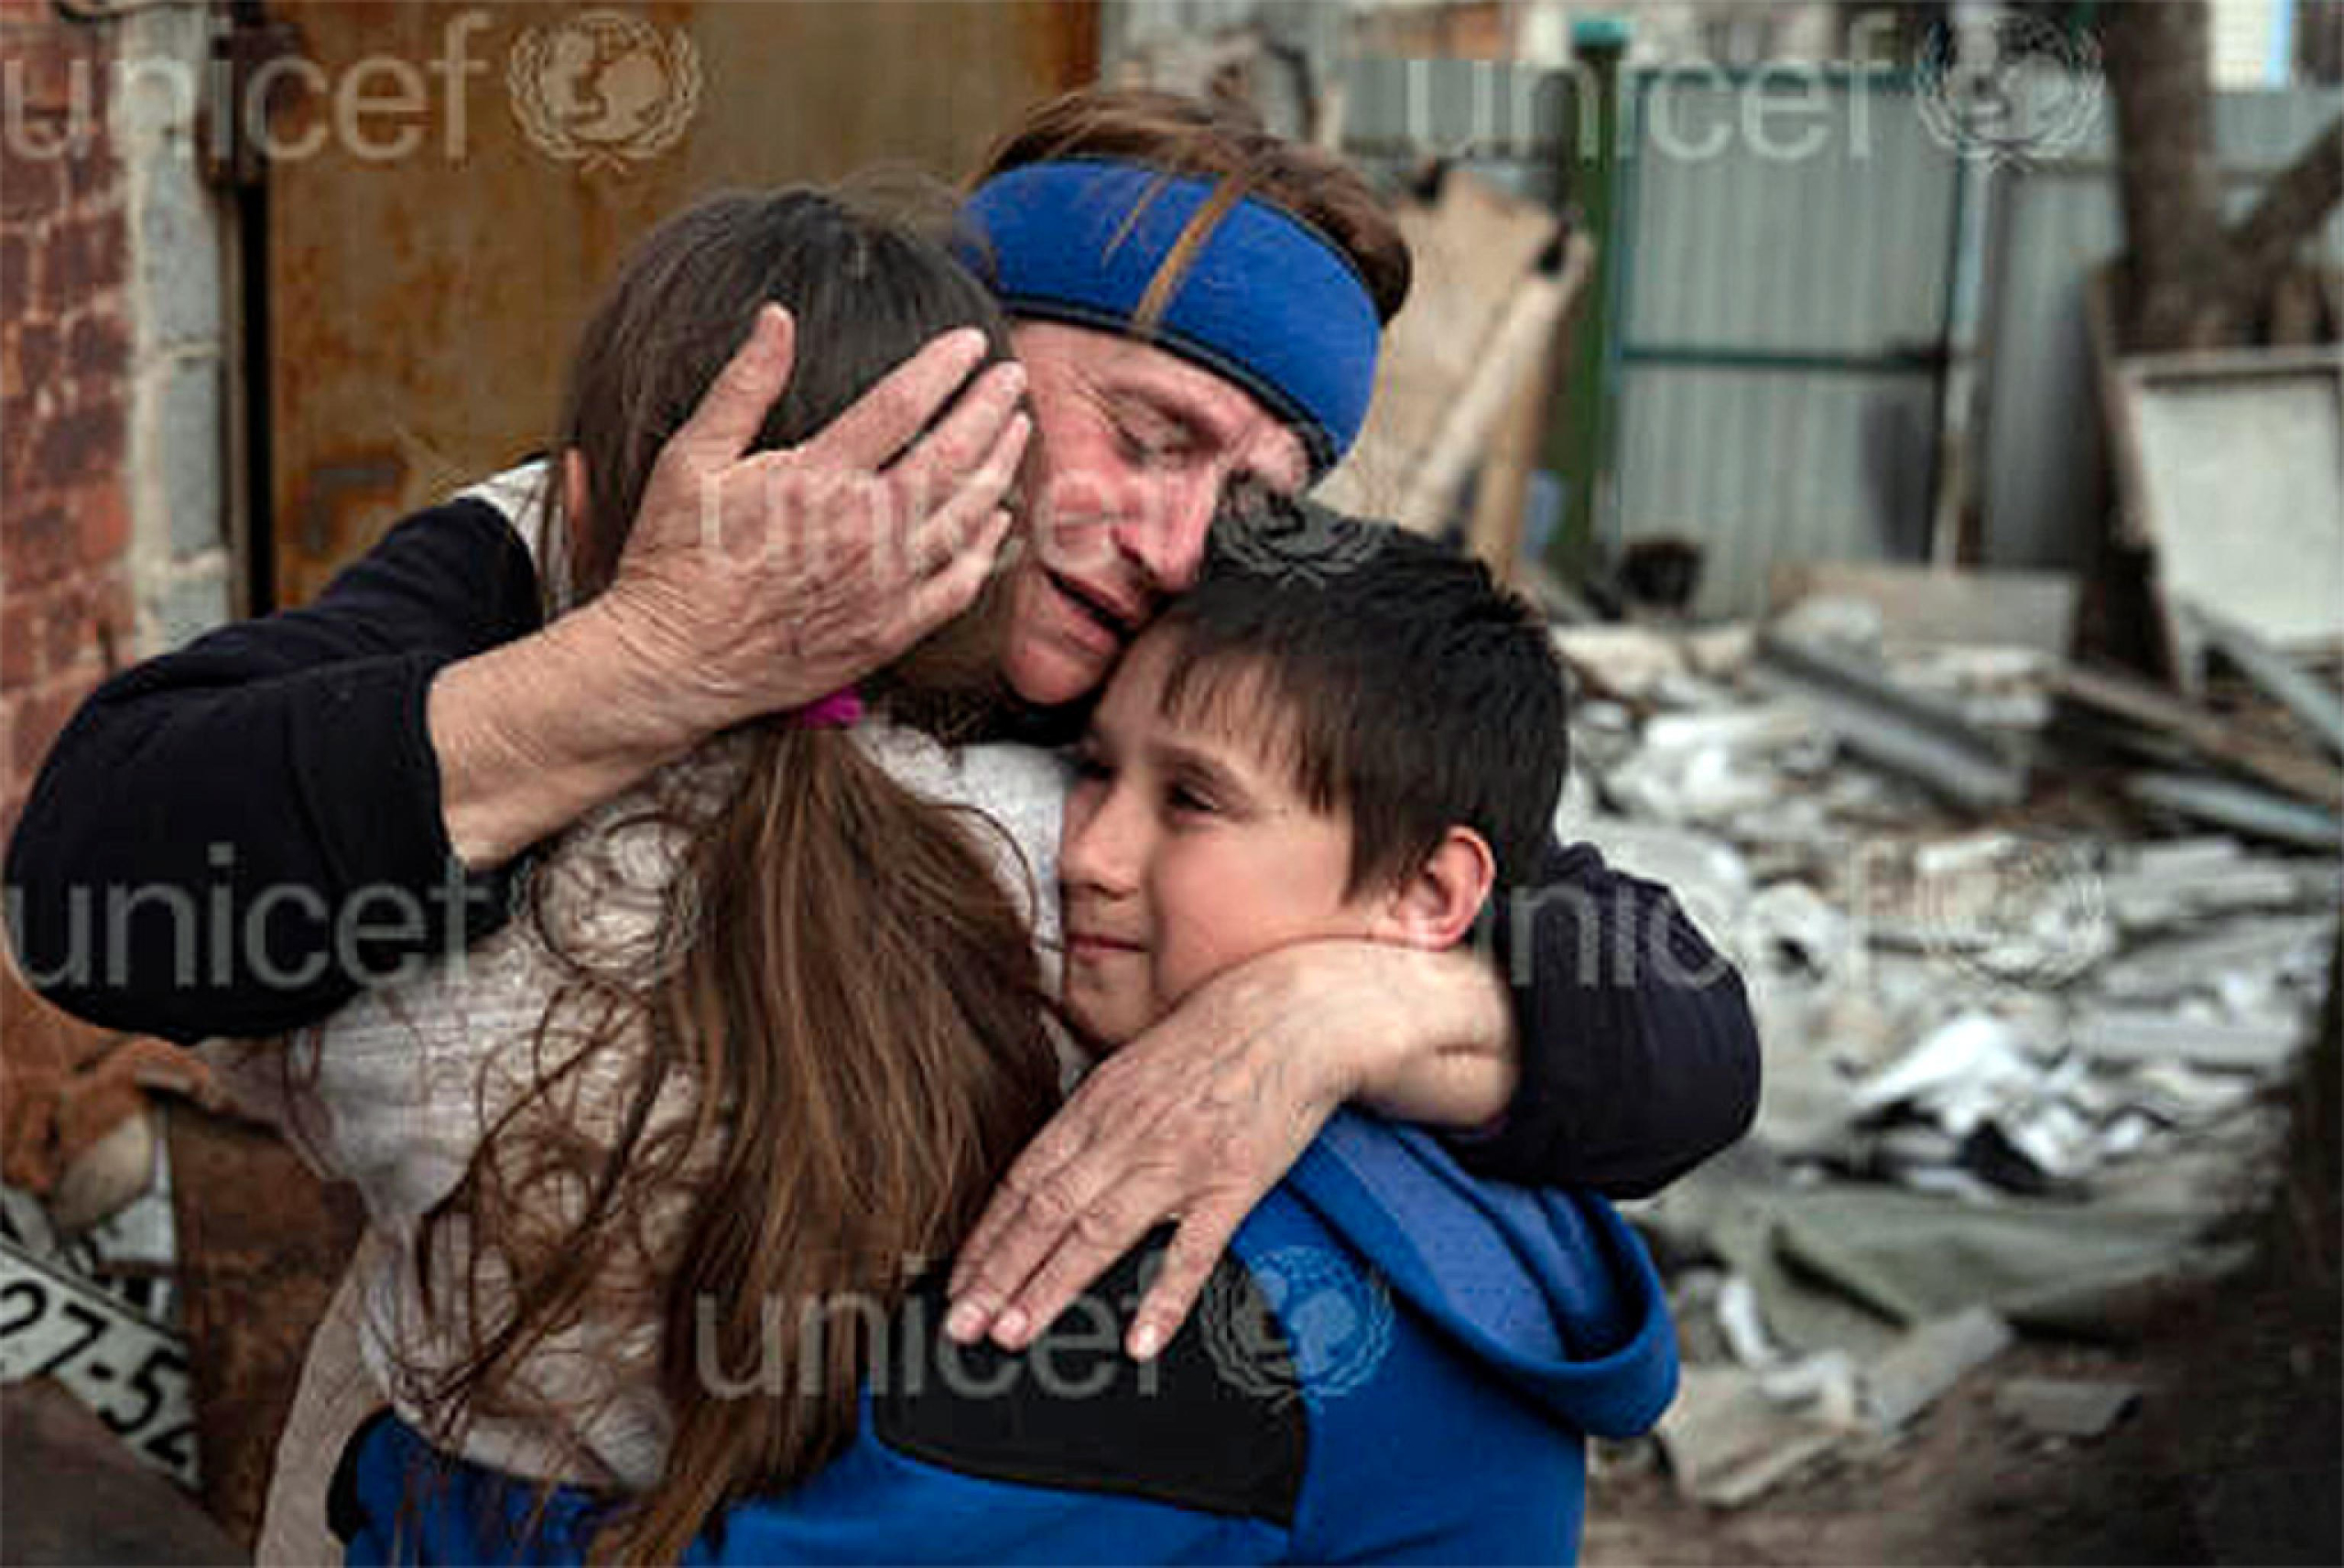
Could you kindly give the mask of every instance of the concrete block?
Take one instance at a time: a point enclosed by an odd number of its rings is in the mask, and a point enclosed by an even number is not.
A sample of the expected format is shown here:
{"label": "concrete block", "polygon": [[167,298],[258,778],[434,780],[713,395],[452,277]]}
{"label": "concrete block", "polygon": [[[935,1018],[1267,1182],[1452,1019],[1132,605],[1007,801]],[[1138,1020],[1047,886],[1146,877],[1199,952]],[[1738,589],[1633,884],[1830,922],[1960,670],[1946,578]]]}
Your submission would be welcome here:
{"label": "concrete block", "polygon": [[1800,562],[1774,566],[1770,577],[1770,600],[1783,609],[1815,594],[1856,600],[1876,610],[1882,633],[1890,642],[1968,643],[2031,648],[2057,658],[2068,653],[2078,591],[2078,579],[2067,574],[2029,571],[1947,571],[1906,566],[1830,562]]}
{"label": "concrete block", "polygon": [[174,357],[151,370],[139,389],[143,422],[140,479],[164,523],[170,557],[186,562],[224,546],[223,400],[219,360],[210,355]]}
{"label": "concrete block", "polygon": [[2089,1010],[2076,1019],[2071,1038],[2076,1048],[2097,1061],[2117,1063],[2183,1062],[2201,1067],[2276,1073],[2307,1043],[2308,1031],[2292,1019],[2211,1022],[2178,1016],[2167,1009],[2110,1007]]}
{"label": "concrete block", "polygon": [[217,347],[222,337],[224,302],[220,251],[222,217],[209,190],[188,171],[167,162],[140,181],[132,219],[135,256],[134,307],[142,352],[192,346]]}
{"label": "concrete block", "polygon": [[173,571],[142,594],[142,630],[146,633],[145,651],[158,653],[179,647],[194,637],[223,623],[229,617],[229,598],[224,557],[196,569]]}
{"label": "concrete block", "polygon": [[1815,1418],[1783,1407],[1766,1396],[1756,1375],[1738,1368],[1694,1368],[1684,1370],[1677,1398],[1658,1426],[1657,1434],[1680,1493],[1721,1507],[1737,1507],[1753,1501],[1842,1443],[1849,1435]]}
{"label": "concrete block", "polygon": [[1949,1390],[1964,1376],[1992,1358],[2012,1343],[2013,1336],[2008,1323],[1988,1308],[1974,1308],[1920,1325],[1873,1362],[1866,1374],[1867,1404],[1876,1426],[1889,1432],[1904,1425]]}
{"label": "concrete block", "polygon": [[2091,1438],[2102,1435],[2139,1402],[2143,1391],[2139,1384],[2130,1382],[2030,1378],[2012,1379],[1996,1391],[1995,1410],[2041,1434],[2071,1438]]}
{"label": "concrete block", "polygon": [[198,165],[198,125],[204,82],[215,67],[210,59],[214,22],[205,8],[150,7],[130,17],[124,43],[125,59],[136,67],[125,74],[119,108],[125,155],[134,168],[129,190],[136,262],[134,310],[142,354],[197,345],[218,348],[225,302],[221,247],[227,219],[227,204],[204,182]]}

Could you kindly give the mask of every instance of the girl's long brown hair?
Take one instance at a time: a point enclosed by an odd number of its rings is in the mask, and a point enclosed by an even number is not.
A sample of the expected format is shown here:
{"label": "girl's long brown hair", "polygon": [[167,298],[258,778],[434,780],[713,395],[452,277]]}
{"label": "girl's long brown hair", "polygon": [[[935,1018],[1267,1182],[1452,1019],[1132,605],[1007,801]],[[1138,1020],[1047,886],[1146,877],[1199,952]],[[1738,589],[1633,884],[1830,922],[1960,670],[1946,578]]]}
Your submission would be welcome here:
{"label": "girl's long brown hair", "polygon": [[[672,791],[659,825],[689,847],[657,940],[625,963],[569,950],[540,901],[532,910],[567,979],[537,1030],[520,1098],[498,1114],[462,1184],[416,1238],[427,1294],[450,1225],[464,1227],[470,1354],[421,1392],[443,1447],[482,1416],[578,1422],[523,1385],[522,1364],[583,1323],[633,1315],[659,1321],[658,1376],[674,1424],[664,1476],[647,1496],[615,1502],[593,1542],[597,1558],[674,1562],[725,1503],[807,1476],[852,1438],[871,1333],[920,1264],[955,1248],[998,1175],[1057,1103],[1057,1075],[1028,926],[982,848],[990,823],[914,796],[865,755],[845,731],[770,719],[717,743],[736,763],[712,792]],[[920,232],[830,194],[798,190],[713,198],[662,225],[638,246],[584,332],[567,393],[560,443],[582,454],[588,480],[583,527],[548,526],[549,591],[573,605],[608,585],[655,457],[771,298],[790,308],[798,324],[795,371],[758,443],[784,447],[807,438],[938,331],[976,324],[1006,353],[1005,330],[989,297]],[[950,738],[993,700],[998,618],[992,597],[861,687],[878,712]],[[719,1398],[710,1373],[736,1378],[763,1367],[770,1393]],[[807,1313],[822,1316],[819,1346],[798,1332]]]}

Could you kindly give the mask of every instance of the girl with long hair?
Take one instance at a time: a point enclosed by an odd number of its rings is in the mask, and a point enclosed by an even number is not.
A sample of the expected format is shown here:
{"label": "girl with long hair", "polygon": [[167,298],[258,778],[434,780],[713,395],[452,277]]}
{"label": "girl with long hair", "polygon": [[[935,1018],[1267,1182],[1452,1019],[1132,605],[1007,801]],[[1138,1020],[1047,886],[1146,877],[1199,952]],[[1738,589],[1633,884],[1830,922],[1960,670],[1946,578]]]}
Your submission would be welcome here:
{"label": "girl with long hair", "polygon": [[[737,726],[591,815],[548,847],[525,884],[526,914],[477,948],[360,997],[284,1056],[278,1117],[322,1166],[357,1181],[371,1212],[361,1263],[364,1352],[392,1407],[437,1447],[533,1480],[581,1482],[627,1498],[597,1535],[596,1556],[671,1562],[726,1502],[810,1475],[852,1436],[871,1331],[922,1267],[954,1251],[1000,1174],[1059,1101],[1037,937],[1052,927],[1046,838],[1061,778],[1045,752],[971,744],[998,699],[1002,595],[991,590],[889,666],[825,703]],[[551,617],[590,601],[613,578],[656,456],[771,301],[795,319],[796,366],[754,445],[783,449],[811,438],[935,334],[968,326],[1005,359],[1004,323],[984,288],[916,226],[841,195],[798,189],[711,199],[659,226],[636,247],[585,330],[571,369],[559,438],[566,493],[544,496],[537,554]],[[761,1371],[795,1397],[721,1400],[711,1379],[779,1356]],[[876,514],[870,548],[895,547]]]}

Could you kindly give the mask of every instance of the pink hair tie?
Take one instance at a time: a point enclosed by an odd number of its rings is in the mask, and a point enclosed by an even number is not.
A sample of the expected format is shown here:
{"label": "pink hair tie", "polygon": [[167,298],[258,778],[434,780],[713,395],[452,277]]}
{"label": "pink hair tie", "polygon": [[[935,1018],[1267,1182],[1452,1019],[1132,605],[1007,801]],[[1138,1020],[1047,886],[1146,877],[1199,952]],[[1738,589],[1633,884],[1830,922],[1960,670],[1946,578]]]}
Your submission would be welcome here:
{"label": "pink hair tie", "polygon": [[793,711],[790,716],[793,726],[802,729],[851,728],[864,717],[864,707],[856,687],[851,686],[840,689],[811,704]]}

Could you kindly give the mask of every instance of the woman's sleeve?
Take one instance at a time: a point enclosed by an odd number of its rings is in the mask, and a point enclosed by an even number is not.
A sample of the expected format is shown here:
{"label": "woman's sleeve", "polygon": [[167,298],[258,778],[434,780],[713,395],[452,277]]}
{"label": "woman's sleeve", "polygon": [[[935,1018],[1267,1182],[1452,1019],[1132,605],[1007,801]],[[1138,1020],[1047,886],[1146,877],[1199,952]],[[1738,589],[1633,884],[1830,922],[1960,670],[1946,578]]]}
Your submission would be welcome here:
{"label": "woman's sleeve", "polygon": [[409,516],[306,608],[227,626],[114,676],[88,699],[49,752],[7,849],[6,914],[16,960],[33,988],[52,1003],[97,1023],[179,1040],[276,1033],[317,1021],[361,989],[422,954],[457,950],[501,923],[506,907],[503,874],[466,874],[447,840],[424,701],[440,667],[535,630],[540,622],[533,566],[517,533],[497,508],[475,498]]}
{"label": "woman's sleeve", "polygon": [[1612,871],[1591,846],[1549,847],[1542,886],[1521,892],[1497,916],[1495,949],[1513,989],[1521,1056],[1521,1080],[1508,1110],[1495,1129],[1452,1142],[1460,1161],[1481,1174],[1529,1185],[1588,1187],[1616,1198],[1654,1192],[1740,1138],[1755,1116],[1760,1085],[1760,1044],[1741,977],[1698,932],[1666,888]]}

